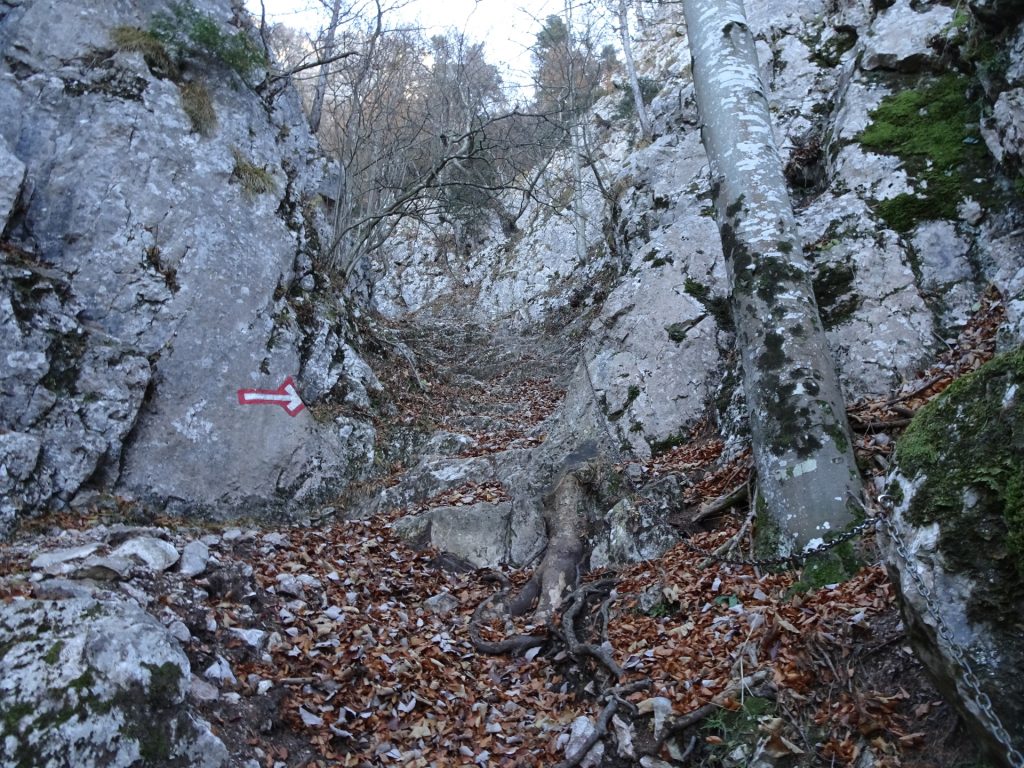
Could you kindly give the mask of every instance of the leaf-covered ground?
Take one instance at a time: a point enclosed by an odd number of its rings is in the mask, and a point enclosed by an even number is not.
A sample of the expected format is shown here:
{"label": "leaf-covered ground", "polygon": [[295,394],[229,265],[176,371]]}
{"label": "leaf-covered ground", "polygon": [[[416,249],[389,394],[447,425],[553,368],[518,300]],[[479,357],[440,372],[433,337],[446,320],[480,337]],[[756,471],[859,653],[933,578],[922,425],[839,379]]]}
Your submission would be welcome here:
{"label": "leaf-covered ground", "polygon": [[[568,634],[606,655],[622,672],[615,680],[607,664],[567,642],[566,626],[558,617],[547,627],[487,625],[483,633],[498,639],[513,632],[547,633],[547,642],[520,655],[487,655],[476,650],[469,628],[475,611],[496,590],[494,573],[459,569],[434,551],[412,551],[392,534],[391,522],[412,509],[394,509],[372,519],[220,531],[182,528],[163,520],[168,536],[182,540],[204,535],[214,556],[207,574],[190,581],[169,572],[133,584],[148,595],[154,613],[179,617],[192,635],[187,647],[196,674],[225,660],[233,675],[216,689],[197,681],[193,698],[242,766],[571,766],[759,765],[954,766],[976,758],[958,736],[957,716],[932,688],[906,644],[890,584],[869,532],[858,548],[866,564],[852,579],[806,591],[798,573],[711,561],[704,555],[738,536],[736,554],[746,546],[743,496],[707,514],[699,531],[655,561],[586,576],[581,594],[597,583]],[[853,404],[851,417],[864,467],[877,475],[886,467],[898,432],[917,407],[992,355],[992,335],[1002,316],[999,296],[990,293],[972,324],[937,364],[884,401]],[[519,441],[544,439],[537,427],[562,394],[545,378],[476,395],[493,411],[510,415],[494,429],[467,430],[455,400],[444,403],[446,382],[436,381],[415,407],[472,435],[470,456],[500,450]],[[749,458],[744,454],[723,465],[721,441],[708,434],[654,458],[643,470],[649,476],[685,475],[690,505],[707,504],[748,482]],[[0,547],[0,598],[32,594],[28,563],[59,526],[82,538],[99,521],[65,516],[40,521],[12,545]],[[423,506],[503,500],[507,492],[497,483],[448,490]],[[591,734],[600,745],[588,754],[578,748]],[[521,585],[529,573],[506,573],[503,577]]]}

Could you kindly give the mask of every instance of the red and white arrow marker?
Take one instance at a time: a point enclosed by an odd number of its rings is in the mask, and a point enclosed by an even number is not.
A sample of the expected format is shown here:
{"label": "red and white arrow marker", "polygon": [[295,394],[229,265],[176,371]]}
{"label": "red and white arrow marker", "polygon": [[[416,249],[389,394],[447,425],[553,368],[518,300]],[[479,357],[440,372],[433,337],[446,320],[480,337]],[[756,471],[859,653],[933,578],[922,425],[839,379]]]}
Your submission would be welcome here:
{"label": "red and white arrow marker", "polygon": [[305,407],[294,385],[292,378],[288,376],[277,390],[250,389],[238,389],[238,402],[242,405],[280,405],[292,418],[302,411]]}

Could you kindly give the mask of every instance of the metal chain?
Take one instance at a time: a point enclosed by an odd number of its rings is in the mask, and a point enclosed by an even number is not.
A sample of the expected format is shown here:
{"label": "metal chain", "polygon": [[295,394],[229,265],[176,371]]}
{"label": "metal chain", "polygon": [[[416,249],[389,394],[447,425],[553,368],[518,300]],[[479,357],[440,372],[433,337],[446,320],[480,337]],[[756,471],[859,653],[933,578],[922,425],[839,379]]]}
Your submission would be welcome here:
{"label": "metal chain", "polygon": [[881,516],[865,518],[859,523],[830,541],[823,542],[807,549],[800,553],[795,553],[786,557],[768,558],[732,558],[719,555],[699,547],[688,540],[687,545],[689,549],[716,562],[724,564],[760,567],[771,567],[784,566],[791,569],[795,569],[804,565],[809,558],[828,551],[842,544],[863,533],[881,520]]}
{"label": "metal chain", "polygon": [[[948,625],[942,617],[938,606],[930,589],[916,569],[912,565],[912,559],[894,523],[887,514],[879,517],[898,555],[906,564],[906,570],[925,603],[926,609],[934,620],[937,633],[947,646],[949,653],[960,669],[962,680],[969,689],[969,694],[986,722],[990,731],[1004,748],[1009,764],[1014,768],[1024,768],[1024,756],[1013,744],[1011,738],[993,708],[990,697],[982,690],[980,681],[974,672],[963,649],[956,641]],[[891,507],[891,500],[884,496],[879,500]]]}

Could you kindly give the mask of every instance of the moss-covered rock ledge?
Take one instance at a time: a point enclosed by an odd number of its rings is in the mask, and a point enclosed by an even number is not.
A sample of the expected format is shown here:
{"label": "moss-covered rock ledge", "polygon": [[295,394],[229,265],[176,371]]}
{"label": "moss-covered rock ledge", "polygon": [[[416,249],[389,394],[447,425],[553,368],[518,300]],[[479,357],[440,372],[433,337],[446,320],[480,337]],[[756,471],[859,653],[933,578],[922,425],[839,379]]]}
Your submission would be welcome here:
{"label": "moss-covered rock ledge", "polygon": [[[996,358],[974,373],[955,382],[945,393],[920,411],[897,446],[897,462],[890,489],[897,503],[892,518],[910,556],[909,563],[900,558],[892,542],[887,543],[887,562],[901,593],[903,612],[911,642],[945,694],[953,699],[973,729],[992,746],[993,758],[1006,765],[1005,750],[992,739],[963,680],[963,675],[937,631],[938,614],[964,651],[1005,728],[1020,749],[1024,741],[1024,595],[1024,347]],[[921,595],[914,572],[931,593],[931,607]]]}
{"label": "moss-covered rock ledge", "polygon": [[0,605],[0,765],[16,768],[127,768],[135,766],[162,767],[219,768],[228,761],[227,750],[205,723],[189,714],[185,702],[191,675],[187,658],[166,629],[136,605],[117,599],[74,598],[65,600],[18,600]]}

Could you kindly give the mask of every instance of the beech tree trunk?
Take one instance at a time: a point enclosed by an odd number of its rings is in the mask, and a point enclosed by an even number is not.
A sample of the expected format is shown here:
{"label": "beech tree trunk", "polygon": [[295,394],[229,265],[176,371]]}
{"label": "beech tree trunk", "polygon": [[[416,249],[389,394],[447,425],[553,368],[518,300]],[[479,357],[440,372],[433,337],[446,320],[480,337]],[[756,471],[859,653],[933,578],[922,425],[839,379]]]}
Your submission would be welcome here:
{"label": "beech tree trunk", "polygon": [[648,141],[652,138],[652,130],[650,121],[636,69],[632,51],[631,41],[628,23],[628,11],[627,0],[618,0],[617,13],[619,21],[620,35],[628,76],[643,140]]}
{"label": "beech tree trunk", "polygon": [[800,240],[773,132],[753,39],[746,22],[742,0],[684,0],[683,7],[688,33],[696,95],[702,123],[702,138],[710,163],[717,221],[732,287],[732,307],[741,357],[755,462],[766,510],[778,526],[780,555],[800,552],[852,523],[851,501],[861,495],[861,483],[854,458],[843,398],[811,286],[811,267]]}
{"label": "beech tree trunk", "polygon": [[339,23],[341,0],[334,0],[332,8],[332,14],[323,49],[318,54],[321,64],[310,112],[309,122],[311,131],[314,135],[318,133],[321,120],[323,104],[329,76],[330,62],[334,49],[335,34]]}
{"label": "beech tree trunk", "polygon": [[568,92],[567,97],[574,191],[573,208],[576,251],[577,258],[581,263],[585,261],[587,254],[586,231],[586,221],[583,208],[582,165],[581,167],[582,143],[580,137],[580,117],[577,113],[575,70],[576,55],[572,45],[572,0],[565,0],[566,30],[565,44],[567,56],[568,78]]}

